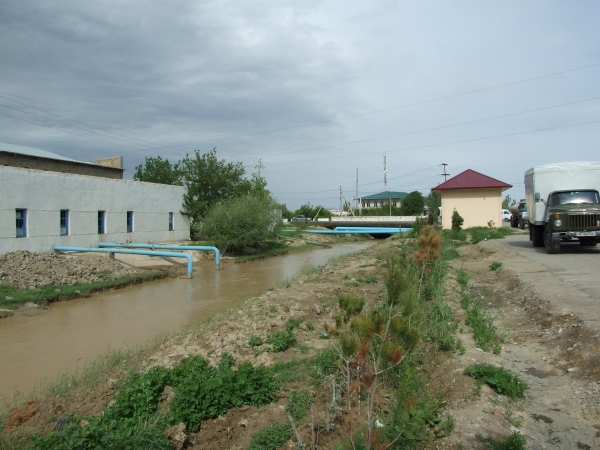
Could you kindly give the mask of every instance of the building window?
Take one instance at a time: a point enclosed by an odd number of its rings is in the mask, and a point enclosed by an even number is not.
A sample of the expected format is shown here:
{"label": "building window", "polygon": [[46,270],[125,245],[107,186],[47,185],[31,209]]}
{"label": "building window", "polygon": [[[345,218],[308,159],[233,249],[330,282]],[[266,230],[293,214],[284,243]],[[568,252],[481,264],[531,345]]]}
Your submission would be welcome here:
{"label": "building window", "polygon": [[60,210],[60,235],[63,236],[69,235],[69,210]]}
{"label": "building window", "polygon": [[16,237],[18,238],[23,237],[27,237],[27,209],[16,209]]}
{"label": "building window", "polygon": [[362,206],[364,209],[366,204],[363,202],[362,203]]}
{"label": "building window", "polygon": [[127,211],[127,231],[128,233],[132,233],[133,231],[133,222],[134,212],[132,211]]}
{"label": "building window", "polygon": [[104,211],[98,211],[98,234],[105,234],[106,232],[106,225],[105,220],[106,212]]}
{"label": "building window", "polygon": [[371,205],[370,202],[367,202],[367,207],[369,207],[370,209]]}
{"label": "building window", "polygon": [[173,212],[169,212],[169,231],[174,231],[174,214]]}

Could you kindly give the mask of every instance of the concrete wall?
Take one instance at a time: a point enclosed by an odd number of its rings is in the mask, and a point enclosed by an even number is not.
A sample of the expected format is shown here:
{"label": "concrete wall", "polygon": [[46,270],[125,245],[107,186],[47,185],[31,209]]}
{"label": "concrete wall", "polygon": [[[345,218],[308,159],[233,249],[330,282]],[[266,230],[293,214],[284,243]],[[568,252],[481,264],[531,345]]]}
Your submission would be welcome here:
{"label": "concrete wall", "polygon": [[463,228],[468,228],[476,226],[480,226],[487,227],[490,220],[493,220],[497,227],[502,226],[502,192],[501,188],[496,188],[492,189],[467,189],[445,190],[441,190],[442,214],[442,225],[443,229],[450,229],[452,225],[452,215],[455,208],[464,220]]}
{"label": "concrete wall", "polygon": [[[95,177],[0,166],[0,254],[18,250],[41,251],[52,251],[55,245],[97,247],[100,241],[167,242],[189,240],[189,218],[180,213],[185,187]],[[16,238],[16,208],[27,209],[27,237]],[[69,209],[69,236],[60,236],[60,209]],[[106,234],[98,235],[98,210],[106,211]],[[127,233],[127,211],[134,211],[134,227],[132,233]],[[169,212],[174,212],[174,231],[169,231]]]}
{"label": "concrete wall", "polygon": [[89,164],[73,161],[67,161],[37,157],[0,151],[0,166],[9,166],[30,169],[45,170],[66,173],[78,174],[117,179],[123,179],[123,170],[119,168],[93,164]]}

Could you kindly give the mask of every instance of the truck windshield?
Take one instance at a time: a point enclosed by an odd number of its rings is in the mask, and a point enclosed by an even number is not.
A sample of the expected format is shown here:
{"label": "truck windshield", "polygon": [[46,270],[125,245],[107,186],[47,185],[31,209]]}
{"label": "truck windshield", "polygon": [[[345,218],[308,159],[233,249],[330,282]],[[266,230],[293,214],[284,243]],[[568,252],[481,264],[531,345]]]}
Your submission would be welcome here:
{"label": "truck windshield", "polygon": [[553,205],[584,204],[585,203],[600,203],[599,195],[597,191],[571,191],[569,192],[561,192],[555,193],[550,196],[550,204]]}

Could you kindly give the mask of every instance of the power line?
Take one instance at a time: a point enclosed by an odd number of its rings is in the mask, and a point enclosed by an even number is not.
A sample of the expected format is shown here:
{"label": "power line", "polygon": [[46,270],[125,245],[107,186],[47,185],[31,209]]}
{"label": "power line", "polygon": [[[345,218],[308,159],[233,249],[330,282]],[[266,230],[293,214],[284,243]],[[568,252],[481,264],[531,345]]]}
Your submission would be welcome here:
{"label": "power line", "polygon": [[16,117],[0,112],[0,116],[1,115],[12,118],[18,120],[34,124],[43,127],[70,134],[84,138],[119,146],[133,149],[139,151],[143,151],[143,149],[126,145],[103,140],[90,137],[64,130],[60,129],[50,126],[41,124],[24,119]]}
{"label": "power line", "polygon": [[599,66],[599,63],[589,65],[580,67],[526,79],[516,81],[456,94],[449,95],[428,100],[421,101],[383,109],[331,119],[276,129],[236,136],[229,137],[208,141],[204,141],[199,143],[216,142],[226,140],[249,137],[264,134],[317,125],[373,114],[425,104],[448,99],[496,89],[537,80],[586,69]]}
{"label": "power line", "polygon": [[[504,137],[547,131],[584,125],[599,123],[600,119],[595,121],[591,121],[568,125],[552,127],[543,129],[497,135],[478,138],[441,143],[418,146],[401,148],[393,150],[388,150],[385,152],[394,152],[399,151],[420,149],[463,143],[473,142]],[[330,157],[291,161],[275,163],[269,163],[273,165],[294,164],[298,163],[319,161],[331,159],[347,158],[349,157],[370,155],[377,154],[381,154],[384,152],[378,151],[373,152],[359,153],[348,155],[339,155]]]}
{"label": "power line", "polygon": [[[21,102],[5,96],[0,95],[0,97],[13,102],[26,106],[30,108],[50,114],[61,118],[67,120],[87,126],[93,128],[97,129],[104,132],[113,134],[146,143],[147,144],[158,146],[159,145],[154,143],[129,136],[100,128],[95,126],[66,117],[28,104]],[[176,149],[175,147],[159,146],[159,148],[167,148]],[[66,124],[69,126],[73,126],[74,125]],[[10,108],[12,108],[8,106],[2,105]],[[43,117],[42,115],[37,117]],[[53,119],[45,118],[49,120]],[[91,131],[90,129],[85,131]]]}
{"label": "power line", "polygon": [[277,156],[323,149],[368,142],[379,140],[392,138],[438,130],[476,123],[504,118],[550,109],[600,99],[600,95],[592,98],[559,104],[535,109],[512,113],[464,122],[436,127],[391,135],[383,136],[367,139],[323,146],[285,152],[274,154],[270,156]]}
{"label": "power line", "polygon": [[[139,150],[147,150],[145,149],[153,150],[157,150],[162,147],[155,148],[151,148],[146,145],[134,143],[128,141],[91,130],[86,129],[78,126],[66,123],[50,118],[29,112],[0,103],[0,106],[11,109],[27,114],[40,118],[64,125],[84,131],[95,134],[112,139],[122,141],[134,145],[146,147]],[[53,128],[62,131],[61,129]]]}
{"label": "power line", "polygon": [[[203,141],[196,143],[201,144],[209,142],[216,142],[265,134],[328,123],[373,114],[420,105],[443,100],[472,94],[496,89],[537,80],[595,67],[600,65],[599,63],[589,65],[580,67],[512,82],[465,92],[397,106],[363,113],[339,117],[337,118],[313,122],[282,128],[247,134]],[[0,97],[31,108],[77,123],[109,133],[157,146],[157,144],[122,134],[110,131],[82,122],[21,102],[5,96],[0,95]],[[175,149],[189,144],[184,144],[176,146],[159,146],[163,148]],[[43,125],[4,114],[3,115],[41,126]],[[57,128],[45,126],[60,131],[65,131]],[[83,137],[87,137],[72,133],[68,133]],[[88,139],[97,140],[92,138]],[[53,119],[45,118],[49,120]]]}

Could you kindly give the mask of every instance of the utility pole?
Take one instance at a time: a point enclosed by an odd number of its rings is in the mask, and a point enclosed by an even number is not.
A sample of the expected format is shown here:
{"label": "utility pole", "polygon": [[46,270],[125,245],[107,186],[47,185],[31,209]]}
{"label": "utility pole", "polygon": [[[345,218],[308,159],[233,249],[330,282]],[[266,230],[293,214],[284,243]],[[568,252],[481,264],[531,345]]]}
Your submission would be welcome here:
{"label": "utility pole", "polygon": [[439,175],[444,176],[445,180],[444,181],[448,180],[447,179],[447,176],[451,175],[447,173],[446,172],[446,166],[449,164],[444,163],[440,164],[443,166],[444,173]]}
{"label": "utility pole", "polygon": [[356,191],[355,195],[356,207],[357,210],[359,207],[358,190],[358,168],[357,166],[356,173]]}
{"label": "utility pole", "polygon": [[342,215],[342,186],[340,186],[340,218]]}
{"label": "utility pole", "polygon": [[385,153],[383,157],[384,171],[384,190],[387,190],[387,174],[386,159],[386,155]]}
{"label": "utility pole", "polygon": [[260,179],[261,168],[265,168],[262,164],[262,159],[259,159],[259,162],[257,166],[254,167],[258,169],[258,176]]}

